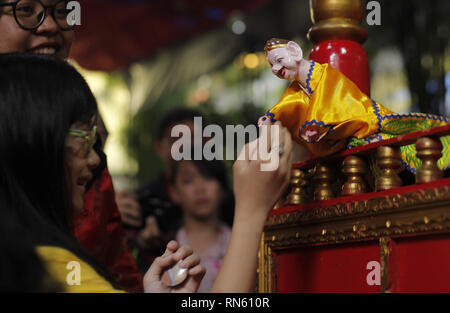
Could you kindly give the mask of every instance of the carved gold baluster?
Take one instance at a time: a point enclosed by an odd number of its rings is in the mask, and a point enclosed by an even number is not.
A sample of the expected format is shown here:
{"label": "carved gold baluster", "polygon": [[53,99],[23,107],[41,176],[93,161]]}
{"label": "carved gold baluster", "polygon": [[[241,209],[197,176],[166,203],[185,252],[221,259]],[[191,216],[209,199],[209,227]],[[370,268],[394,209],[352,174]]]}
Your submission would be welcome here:
{"label": "carved gold baluster", "polygon": [[318,201],[322,201],[327,200],[334,198],[334,195],[332,190],[331,185],[333,178],[332,170],[330,166],[321,162],[316,165],[314,177],[316,184],[314,195],[314,200]]}
{"label": "carved gold baluster", "polygon": [[364,180],[363,176],[367,171],[367,167],[365,162],[361,158],[354,156],[349,156],[344,159],[342,172],[347,176],[347,181],[342,187],[342,195],[354,195],[364,193],[367,191],[367,186]]}
{"label": "carved gold baluster", "polygon": [[275,205],[273,209],[275,210],[280,208],[284,207],[286,203],[284,199],[282,198],[278,200]]}
{"label": "carved gold baluster", "polygon": [[381,146],[377,149],[376,162],[381,171],[381,176],[376,179],[376,190],[379,191],[387,190],[402,186],[403,183],[397,174],[397,172],[401,167],[401,157],[400,148],[397,147]]}
{"label": "carved gold baluster", "polygon": [[416,143],[417,157],[422,160],[422,164],[420,168],[416,174],[416,183],[425,183],[437,180],[443,178],[443,171],[439,169],[437,165],[437,161],[442,157],[442,152],[443,147],[440,138],[435,138],[424,137],[418,139]]}
{"label": "carved gold baluster", "polygon": [[291,189],[289,194],[287,198],[287,204],[292,205],[297,205],[308,202],[308,198],[306,190],[307,180],[304,172],[299,169],[293,169],[292,172],[290,182]]}
{"label": "carved gold baluster", "polygon": [[308,37],[313,43],[336,39],[352,40],[361,43],[365,41],[368,35],[367,29],[360,25],[364,18],[365,6],[365,0],[310,0],[311,11],[311,15],[314,26],[309,30]]}

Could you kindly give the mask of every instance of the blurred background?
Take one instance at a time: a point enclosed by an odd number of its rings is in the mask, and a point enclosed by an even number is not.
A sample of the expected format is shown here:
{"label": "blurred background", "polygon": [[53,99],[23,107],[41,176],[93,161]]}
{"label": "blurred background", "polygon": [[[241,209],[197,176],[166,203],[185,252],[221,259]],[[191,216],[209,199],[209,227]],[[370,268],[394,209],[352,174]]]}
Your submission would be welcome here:
{"label": "blurred background", "polygon": [[[265,42],[272,37],[291,39],[300,44],[307,58],[312,47],[306,36],[311,24],[309,0],[81,0],[81,25],[77,29],[71,60],[80,70],[96,95],[109,135],[105,149],[116,190],[135,188],[143,184],[160,171],[162,165],[151,148],[159,119],[167,110],[176,107],[189,107],[199,109],[213,123],[223,126],[227,124],[255,124],[258,118],[277,102],[288,84],[271,74],[263,51]],[[450,1],[424,0],[393,1],[379,0],[381,7],[381,26],[364,25],[370,34],[364,46],[369,56],[371,71],[371,97],[392,110],[400,113],[421,112],[450,116]]]}

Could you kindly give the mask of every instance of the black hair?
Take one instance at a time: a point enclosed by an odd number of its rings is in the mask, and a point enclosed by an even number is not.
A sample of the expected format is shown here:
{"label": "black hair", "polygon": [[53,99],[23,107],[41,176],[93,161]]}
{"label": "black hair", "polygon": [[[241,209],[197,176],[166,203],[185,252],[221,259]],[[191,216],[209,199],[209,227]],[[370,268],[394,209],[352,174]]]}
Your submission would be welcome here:
{"label": "black hair", "polygon": [[228,191],[229,190],[227,174],[226,169],[222,161],[216,160],[212,160],[210,161],[203,158],[200,160],[193,160],[195,159],[190,160],[172,161],[170,180],[170,184],[174,184],[176,180],[178,174],[180,163],[186,161],[191,162],[203,177],[208,178],[214,178],[219,182],[221,186],[224,191]]}
{"label": "black hair", "polygon": [[194,121],[194,117],[202,117],[205,123],[205,118],[200,111],[195,110],[187,108],[176,108],[167,112],[161,119],[158,126],[156,139],[161,140],[164,136],[166,131],[171,127],[186,121],[190,120]]}
{"label": "black hair", "polygon": [[191,149],[191,160],[182,160],[178,161],[172,160],[171,165],[171,173],[169,179],[169,184],[174,185],[179,172],[179,167],[182,162],[191,162],[203,177],[208,178],[212,178],[218,181],[220,184],[224,193],[224,197],[219,210],[219,218],[230,226],[232,225],[234,214],[234,198],[229,185],[228,180],[227,170],[224,164],[224,162],[216,159],[210,160],[203,158],[199,160],[195,160],[193,156],[194,146]]}
{"label": "black hair", "polygon": [[60,292],[64,290],[64,287],[54,280],[50,276],[42,261],[39,257],[32,242],[29,237],[18,231],[17,222],[3,211],[0,220],[0,292],[16,293],[19,292]]}
{"label": "black hair", "polygon": [[69,250],[88,263],[101,275],[115,286],[115,283],[105,269],[79,245],[72,232],[70,223],[73,213],[70,191],[67,185],[67,172],[64,159],[64,144],[71,125],[76,122],[89,124],[91,119],[97,114],[97,103],[91,91],[82,76],[70,65],[63,61],[41,56],[22,54],[6,54],[0,57],[0,212],[6,212],[16,220],[21,232],[30,236],[35,245],[57,246]]}

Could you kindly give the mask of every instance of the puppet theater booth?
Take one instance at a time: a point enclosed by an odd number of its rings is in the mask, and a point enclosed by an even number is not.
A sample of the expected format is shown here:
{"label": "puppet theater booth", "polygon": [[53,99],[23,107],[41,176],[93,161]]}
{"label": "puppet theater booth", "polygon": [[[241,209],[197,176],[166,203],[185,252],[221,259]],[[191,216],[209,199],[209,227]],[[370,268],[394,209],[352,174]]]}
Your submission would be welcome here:
{"label": "puppet theater booth", "polygon": [[[441,137],[450,135],[450,125],[405,135],[353,148],[325,158],[314,159],[293,166],[290,185],[284,198],[279,201],[267,220],[259,252],[258,292],[371,292],[375,293],[400,292],[450,292],[450,181],[435,164],[442,155]],[[369,67],[366,53],[361,45],[367,38],[367,30],[360,25],[366,13],[366,3],[362,0],[310,0],[313,25],[307,37],[315,44],[309,59],[322,63],[328,63],[342,72],[360,87],[366,94],[370,94]],[[422,161],[422,166],[410,181],[401,174],[400,146],[416,144],[417,155]],[[377,179],[373,178],[368,162],[369,155],[375,156],[382,173]]]}

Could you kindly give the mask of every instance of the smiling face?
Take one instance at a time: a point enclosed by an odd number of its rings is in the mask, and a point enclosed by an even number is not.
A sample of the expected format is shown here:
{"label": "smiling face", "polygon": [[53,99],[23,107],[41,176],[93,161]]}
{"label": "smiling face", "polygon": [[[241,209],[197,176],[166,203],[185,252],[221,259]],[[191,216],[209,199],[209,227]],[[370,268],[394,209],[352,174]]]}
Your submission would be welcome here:
{"label": "smiling face", "polygon": [[[73,209],[75,214],[82,212],[84,207],[84,195],[86,191],[86,184],[93,179],[92,170],[96,168],[100,163],[100,159],[94,149],[91,149],[89,153],[87,153],[88,147],[88,141],[86,138],[78,137],[70,134],[66,136],[65,149],[65,160],[68,177],[66,177],[72,198]],[[70,127],[73,129],[89,132],[95,124],[95,120],[94,119],[90,125],[83,123],[75,123]]]}
{"label": "smiling face", "polygon": [[284,47],[271,50],[267,53],[267,58],[270,65],[271,65],[272,71],[275,75],[282,79],[286,79],[291,81],[296,79],[298,75],[298,69],[299,65],[296,58],[289,52],[287,48]]}
{"label": "smiling face", "polygon": [[202,175],[192,161],[180,161],[175,181],[171,189],[171,195],[174,201],[181,206],[184,214],[199,219],[206,219],[214,217],[217,217],[219,209],[223,196],[223,191],[220,183],[215,177],[206,177]]}
{"label": "smiling face", "polygon": [[[60,59],[66,59],[69,55],[74,36],[74,30],[64,31],[60,29],[53,18],[47,14],[45,21],[35,30],[30,31],[22,29],[17,23],[14,17],[12,6],[0,7],[0,53],[11,53],[13,52],[26,53],[24,52],[51,56]],[[43,4],[48,5],[56,3],[56,0],[42,0]],[[5,0],[0,0],[0,3],[7,3],[13,1]]]}

